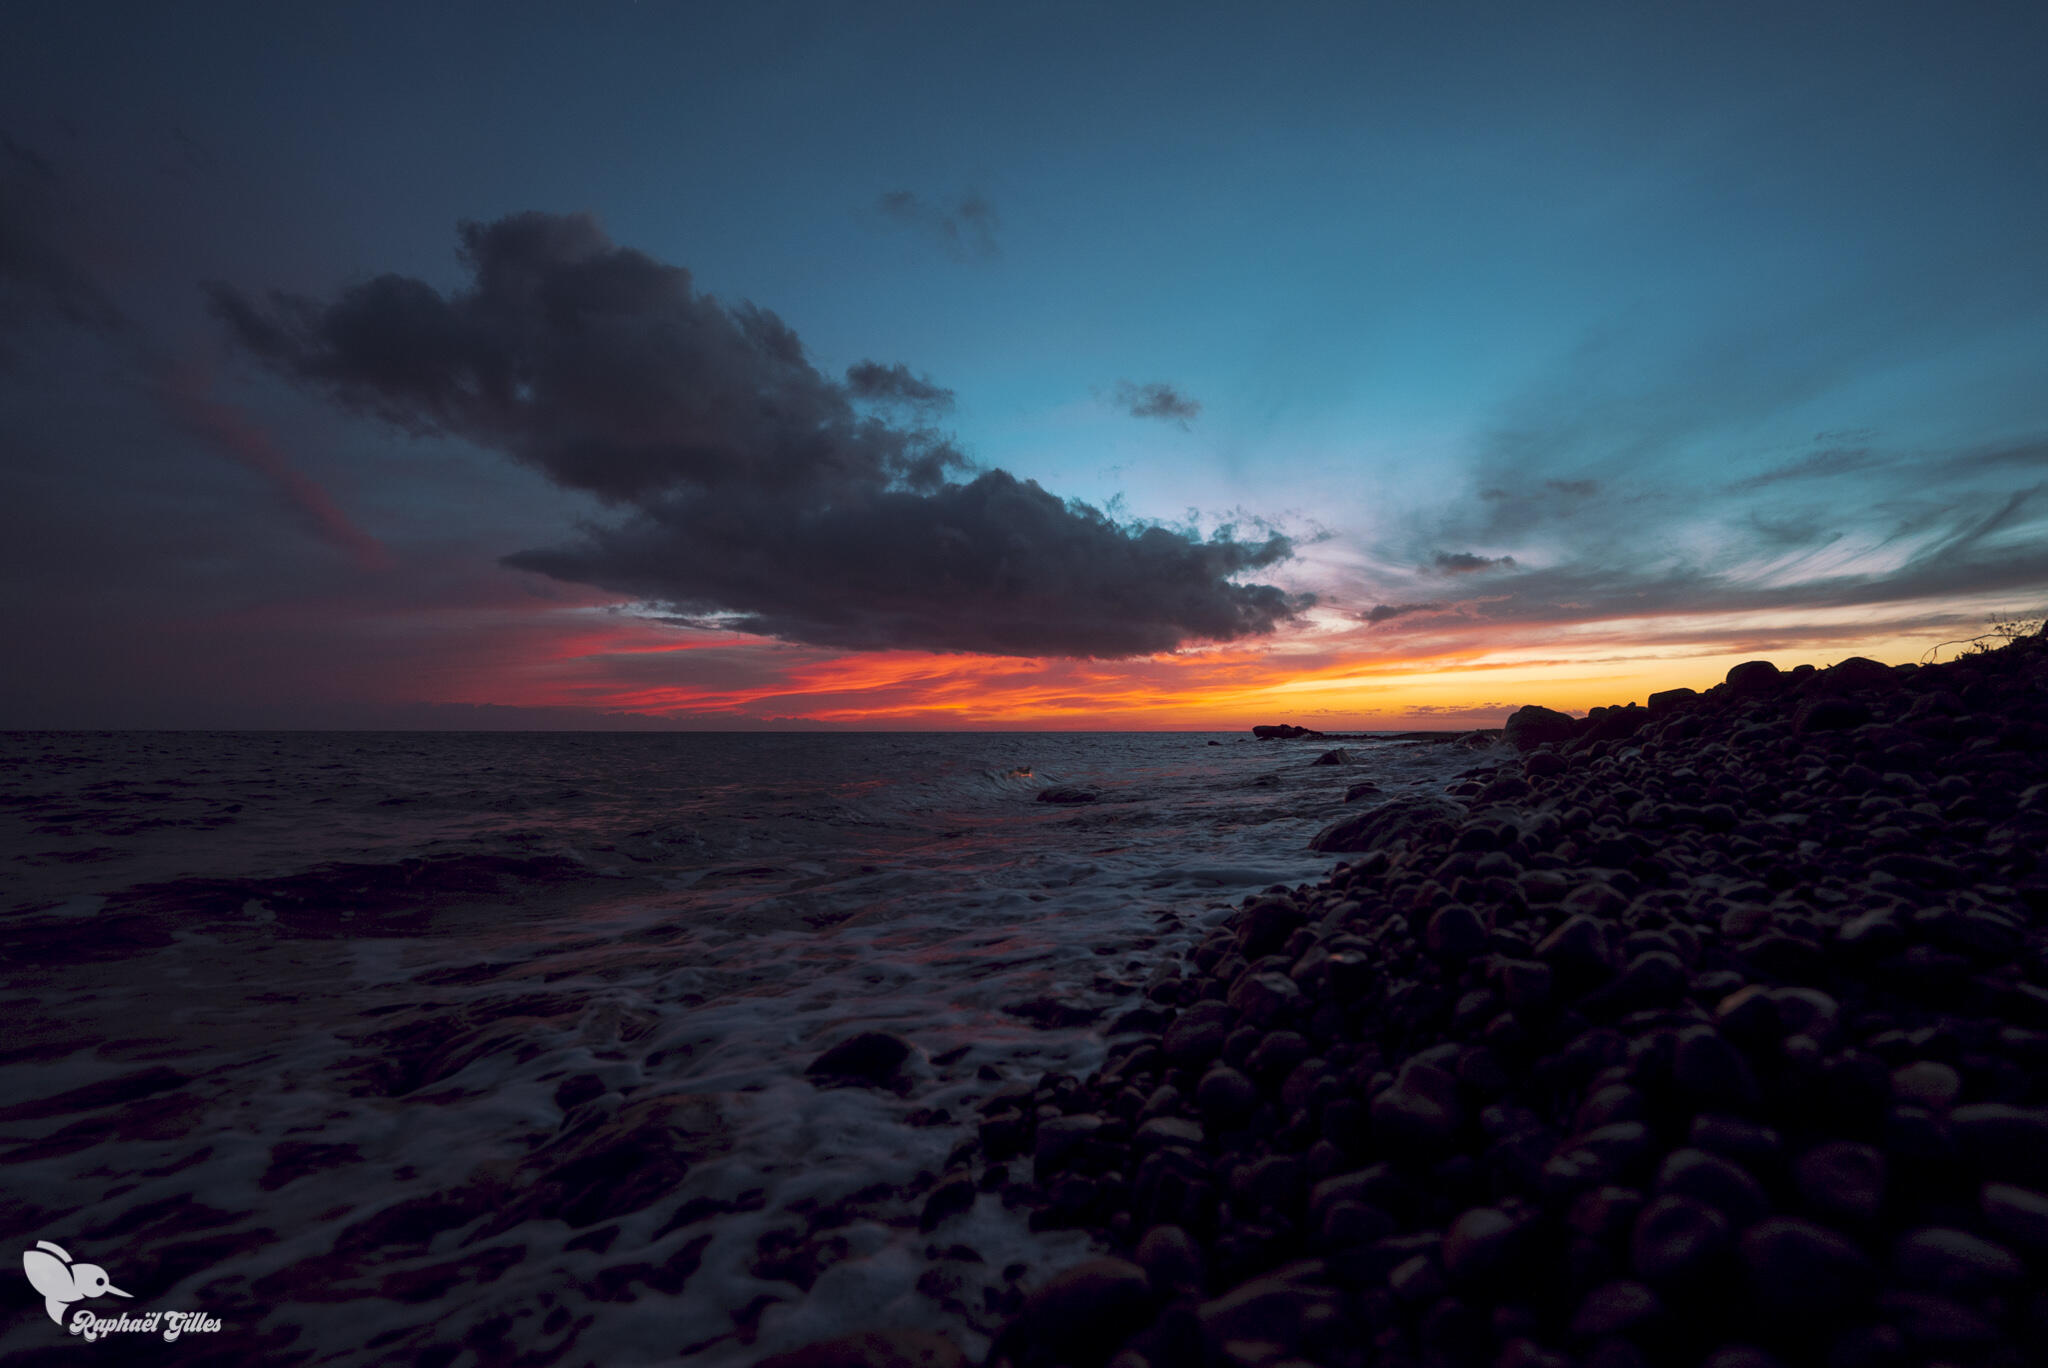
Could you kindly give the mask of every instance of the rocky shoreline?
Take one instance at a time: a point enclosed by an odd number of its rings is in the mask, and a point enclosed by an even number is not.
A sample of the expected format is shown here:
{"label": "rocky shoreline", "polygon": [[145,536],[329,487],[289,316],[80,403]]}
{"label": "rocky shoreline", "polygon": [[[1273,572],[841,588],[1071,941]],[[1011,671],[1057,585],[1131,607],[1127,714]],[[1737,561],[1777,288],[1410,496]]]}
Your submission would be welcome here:
{"label": "rocky shoreline", "polygon": [[2019,1368],[2048,1338],[2048,640],[2034,637],[1936,666],[1738,667],[1704,694],[1681,690],[1579,719],[1528,708],[1508,721],[1509,759],[1472,771],[1445,796],[1392,803],[1327,828],[1318,846],[1355,855],[1319,887],[1269,888],[1154,981],[1096,1075],[1045,1077],[986,1099],[977,1144],[932,1199],[995,1191],[1041,1226],[1092,1230],[1117,1253],[1059,1274],[1025,1296],[988,1358],[1015,1368],[1420,1364],[1883,1368],[1933,1362]]}

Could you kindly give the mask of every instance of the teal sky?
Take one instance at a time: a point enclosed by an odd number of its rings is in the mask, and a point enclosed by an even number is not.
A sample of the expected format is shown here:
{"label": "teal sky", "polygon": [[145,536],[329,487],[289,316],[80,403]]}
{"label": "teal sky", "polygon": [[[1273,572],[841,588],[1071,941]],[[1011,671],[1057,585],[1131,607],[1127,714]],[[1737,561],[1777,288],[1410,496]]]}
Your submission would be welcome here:
{"label": "teal sky", "polygon": [[[600,690],[569,699],[517,669],[554,628],[505,616],[650,599],[600,575],[546,578],[498,563],[617,511],[468,431],[412,436],[237,344],[203,287],[322,300],[386,272],[460,292],[456,226],[529,211],[590,214],[613,243],[689,269],[700,292],[775,312],[828,380],[864,359],[901,365],[954,395],[935,421],[966,459],[1128,518],[1291,537],[1294,556],[1240,575],[1319,602],[1254,637],[1329,660],[1638,617],[1802,615],[1814,640],[1929,634],[2048,604],[2048,81],[2048,12],[2035,5],[599,6],[167,6],[13,3],[0,12],[0,437],[6,447],[11,633],[37,660],[0,690],[0,726],[403,720],[410,705],[618,706]],[[770,693],[787,654],[758,634],[727,642],[733,676]],[[230,679],[216,665],[224,631],[248,654]],[[1182,408],[1144,414],[1146,385],[1164,385]],[[809,647],[866,649],[790,628]],[[967,650],[942,634],[902,646]]]}

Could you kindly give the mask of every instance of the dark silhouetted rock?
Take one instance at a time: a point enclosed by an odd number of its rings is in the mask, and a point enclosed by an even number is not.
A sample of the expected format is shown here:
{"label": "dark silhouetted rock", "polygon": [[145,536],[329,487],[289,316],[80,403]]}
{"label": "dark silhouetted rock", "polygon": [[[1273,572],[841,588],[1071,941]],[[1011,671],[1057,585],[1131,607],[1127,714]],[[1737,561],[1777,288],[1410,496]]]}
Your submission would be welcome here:
{"label": "dark silhouetted rock", "polygon": [[1829,1319],[1848,1311],[1867,1298],[1875,1282],[1875,1269],[1857,1246],[1842,1235],[1806,1220],[1773,1216],[1753,1225],[1740,1239],[1740,1253],[1748,1271],[1751,1293],[1760,1305],[1783,1316],[1810,1315]]}
{"label": "dark silhouetted rock", "polygon": [[1660,717],[1671,712],[1690,700],[1699,696],[1696,690],[1684,687],[1652,692],[1646,700],[1647,709],[1653,717]]}
{"label": "dark silhouetted rock", "polygon": [[1755,696],[1775,692],[1784,678],[1777,666],[1769,661],[1755,660],[1734,665],[1728,672],[1725,681],[1730,692],[1738,696]]}
{"label": "dark silhouetted rock", "polygon": [[1293,724],[1267,724],[1252,727],[1253,735],[1260,739],[1283,739],[1320,738],[1322,733]]}
{"label": "dark silhouetted rock", "polygon": [[887,1082],[912,1052],[909,1044],[899,1037],[888,1032],[870,1031],[859,1033],[835,1045],[813,1060],[806,1070],[807,1074],[853,1079],[874,1083]]}
{"label": "dark silhouetted rock", "polygon": [[1566,714],[1536,705],[1527,705],[1518,709],[1506,719],[1503,729],[1504,740],[1518,751],[1531,751],[1542,745],[1561,743],[1570,739],[1577,733],[1578,721]]}
{"label": "dark silhouetted rock", "polygon": [[1349,751],[1343,748],[1336,748],[1323,753],[1311,762],[1311,766],[1343,766],[1353,763],[1353,758]]}

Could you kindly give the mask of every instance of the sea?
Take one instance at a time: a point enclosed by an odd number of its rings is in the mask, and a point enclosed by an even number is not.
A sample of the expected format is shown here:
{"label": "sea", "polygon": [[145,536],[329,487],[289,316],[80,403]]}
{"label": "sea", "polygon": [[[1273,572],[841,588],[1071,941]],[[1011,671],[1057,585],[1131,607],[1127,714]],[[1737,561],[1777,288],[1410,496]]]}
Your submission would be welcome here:
{"label": "sea", "polygon": [[[980,1354],[1020,1288],[1092,1253],[1083,1234],[1037,1230],[994,1190],[932,1231],[918,1228],[922,1205],[996,1089],[1098,1068],[1113,1026],[1180,954],[1255,892],[1323,878],[1338,858],[1308,849],[1317,829],[1367,804],[1446,787],[1487,757],[1466,746],[1397,737],[1257,742],[1244,733],[176,733],[7,733],[0,743],[0,1224],[23,1254],[47,1240],[68,1291],[15,1281],[0,1358],[77,1362],[80,1311],[100,1317],[108,1344],[164,1362],[750,1364],[770,1353],[856,1329],[922,1327]],[[862,1030],[894,1033],[912,1050],[885,1086],[857,1086],[806,1072],[821,1052]],[[91,1264],[129,1298],[86,1294]],[[1039,802],[1049,788],[1093,792],[1091,803]],[[164,1345],[170,1312],[202,1317]],[[1350,763],[1312,763],[1341,744]]]}

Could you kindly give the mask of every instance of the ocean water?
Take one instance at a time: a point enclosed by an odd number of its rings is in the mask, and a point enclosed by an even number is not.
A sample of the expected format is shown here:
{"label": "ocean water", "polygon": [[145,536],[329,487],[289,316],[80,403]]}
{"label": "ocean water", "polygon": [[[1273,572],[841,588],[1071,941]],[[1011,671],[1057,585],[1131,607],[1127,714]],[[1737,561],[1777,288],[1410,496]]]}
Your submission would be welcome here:
{"label": "ocean water", "polygon": [[[1312,766],[1325,744],[1200,734],[29,734],[0,736],[0,1219],[23,1249],[50,1239],[134,1295],[79,1303],[99,1313],[198,1310],[222,1325],[187,1339],[180,1361],[493,1363],[741,1364],[824,1335],[890,1325],[941,1329],[978,1354],[1009,1290],[1088,1253],[1077,1233],[1035,1233],[992,1192],[934,1232],[916,1227],[923,1197],[995,1088],[1098,1066],[1115,1016],[1141,1004],[1150,977],[1253,891],[1321,878],[1334,862],[1306,845],[1366,778],[1390,796],[1440,789],[1484,758],[1454,745],[1353,740],[1351,766]],[[914,1046],[895,1088],[829,1086],[804,1072],[819,1052],[864,1028],[895,1032]],[[0,1353],[80,1353],[21,1282]],[[1097,789],[1092,805],[1036,802],[1055,784]]]}

